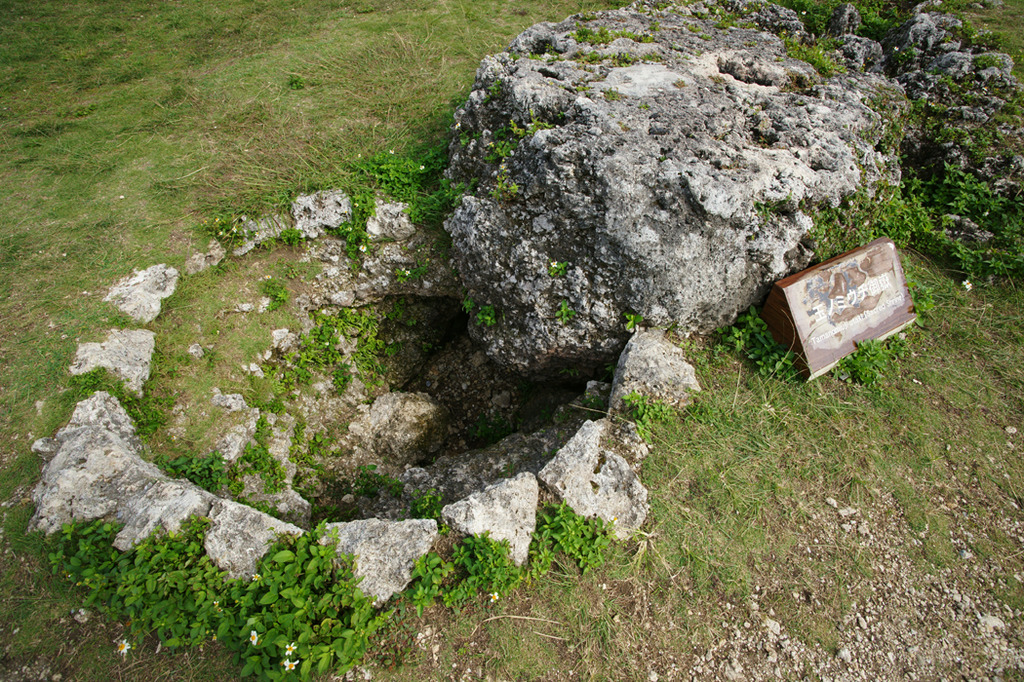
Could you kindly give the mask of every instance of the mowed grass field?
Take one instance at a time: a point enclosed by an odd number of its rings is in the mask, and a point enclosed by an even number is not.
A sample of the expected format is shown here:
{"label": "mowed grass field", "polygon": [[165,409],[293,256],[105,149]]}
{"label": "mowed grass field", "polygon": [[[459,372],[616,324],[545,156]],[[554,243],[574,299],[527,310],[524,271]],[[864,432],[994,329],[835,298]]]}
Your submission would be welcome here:
{"label": "mowed grass field", "polygon": [[[71,411],[63,395],[77,342],[101,340],[107,329],[129,323],[102,299],[111,282],[160,261],[177,267],[207,243],[203,221],[282,208],[296,193],[345,183],[347,165],[362,155],[444,143],[453,109],[466,95],[479,61],[535,22],[613,6],[605,1],[266,0],[261,2],[0,2],[0,503],[0,679],[127,680],[230,680],[239,672],[216,644],[183,652],[162,651],[154,637],[122,659],[114,651],[124,626],[92,613],[74,618],[82,595],[50,573],[45,540],[25,533],[41,463],[29,444],[63,425]],[[690,410],[655,426],[655,446],[642,471],[653,505],[644,533],[614,548],[605,566],[584,576],[565,568],[491,606],[454,613],[436,607],[383,632],[369,658],[375,679],[441,679],[482,673],[498,679],[648,679],[648,672],[683,665],[722,637],[722,624],[755,593],[802,642],[834,649],[844,621],[878,573],[872,550],[826,524],[829,497],[895,529],[887,550],[901,553],[916,576],[949,574],[1012,609],[1024,609],[1024,545],[1011,530],[1024,502],[1023,442],[1011,430],[1024,430],[1024,293],[1015,282],[964,289],[961,274],[909,253],[907,267],[936,303],[907,338],[911,354],[894,362],[880,386],[866,389],[828,376],[805,386],[762,377],[711,339],[682,339],[704,389]],[[216,312],[255,292],[258,276],[292,264],[293,252],[281,249],[231,264],[223,272],[185,281],[152,327],[159,334],[154,390],[167,398],[242,381],[227,371],[262,346],[254,339],[291,321],[286,308],[257,324],[217,319]],[[205,373],[186,369],[184,324],[197,318],[216,336],[220,365]],[[1009,0],[978,20],[1020,49],[1020,0]],[[963,552],[1001,568],[1002,582],[977,582]],[[809,560],[808,548],[827,536],[827,548]],[[153,448],[172,447],[157,433]]]}

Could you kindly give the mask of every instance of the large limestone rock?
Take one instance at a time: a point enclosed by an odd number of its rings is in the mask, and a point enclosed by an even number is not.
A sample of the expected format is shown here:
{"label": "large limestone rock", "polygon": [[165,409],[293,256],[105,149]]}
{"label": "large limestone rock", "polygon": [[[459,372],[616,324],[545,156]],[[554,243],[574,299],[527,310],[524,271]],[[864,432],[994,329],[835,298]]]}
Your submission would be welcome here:
{"label": "large limestone rock", "polygon": [[352,220],[352,210],[350,198],[341,190],[329,190],[307,195],[299,195],[292,205],[292,215],[295,223],[295,227],[306,239],[314,239],[319,237],[327,230],[334,229]]}
{"label": "large limestone rock", "polygon": [[203,545],[212,561],[232,577],[246,576],[254,572],[256,564],[279,533],[302,534],[300,528],[236,502],[217,498],[188,481],[169,478],[154,465],[141,459],[142,446],[130,418],[115,398],[104,392],[98,392],[77,405],[70,421],[48,444],[57,448],[43,468],[41,480],[32,493],[37,509],[30,522],[30,529],[53,533],[69,522],[102,519],[123,523],[123,527],[115,538],[114,546],[123,552],[159,528],[176,532],[185,520],[194,516],[206,516],[212,520]]}
{"label": "large limestone rock", "polygon": [[232,501],[217,499],[213,503],[209,513],[210,523],[204,542],[204,549],[214,564],[227,572],[229,578],[250,577],[256,572],[256,565],[280,534],[302,535],[302,529],[247,506]]}
{"label": "large limestone rock", "polygon": [[147,323],[155,319],[160,312],[162,300],[172,295],[176,287],[179,274],[177,270],[164,264],[159,264],[142,271],[134,271],[133,275],[118,281],[110,290],[104,301],[111,302],[123,312],[140,322]]}
{"label": "large limestone rock", "polygon": [[188,516],[207,514],[214,497],[191,483],[169,479],[155,465],[140,459],[141,445],[130,419],[116,399],[104,392],[98,392],[77,406],[68,425],[57,433],[58,450],[43,469],[41,480],[33,492],[36,509],[29,528],[50,533],[75,520],[86,521],[103,518],[126,524],[115,539],[115,546],[123,550],[142,539],[158,526],[174,532]]}
{"label": "large limestone rock", "polygon": [[[338,537],[336,549],[339,555],[353,555],[355,559],[355,576],[362,578],[359,586],[363,593],[381,603],[387,601],[394,593],[402,591],[409,584],[415,561],[428,552],[439,535],[436,521],[422,519],[393,522],[379,519],[368,519],[354,522],[326,524],[326,530]],[[321,541],[327,543],[330,538],[326,537]]]}
{"label": "large limestone rock", "polygon": [[610,410],[620,410],[623,406],[623,398],[633,392],[679,407],[689,403],[689,392],[701,390],[694,369],[686,360],[681,349],[666,339],[663,330],[641,330],[636,332],[627,344],[620,357],[613,380],[610,399]]}
{"label": "large limestone rock", "polygon": [[538,478],[557,498],[565,502],[578,514],[585,517],[598,517],[611,524],[617,537],[623,539],[641,526],[648,513],[647,490],[641,483],[627,460],[608,446],[612,440],[608,438],[613,427],[609,419],[585,422],[576,434],[539,473]]}
{"label": "large limestone rock", "polygon": [[367,448],[377,457],[390,465],[399,467],[416,462],[437,451],[446,435],[450,418],[449,410],[425,393],[395,393],[384,394],[375,401],[363,419],[350,425],[350,432],[358,436],[363,436]]}
{"label": "large limestone rock", "polygon": [[[850,73],[825,80],[808,64],[788,58],[781,38],[750,29],[717,30],[714,17],[702,18],[694,8],[649,15],[630,9],[599,13],[596,19],[536,25],[514,40],[509,52],[483,59],[469,100],[456,114],[457,134],[450,147],[452,179],[478,182],[475,195],[465,197],[446,225],[454,240],[453,258],[475,304],[495,307],[497,324],[469,328],[491,357],[526,374],[541,375],[565,367],[596,368],[614,359],[627,339],[624,313],[639,313],[652,325],[678,324],[684,330],[709,330],[733,321],[738,313],[763,297],[773,281],[808,264],[812,256],[806,238],[812,222],[807,209],[839,203],[846,195],[899,177],[897,160],[874,150],[889,122],[867,105],[888,81],[879,75]],[[613,32],[610,44],[588,43],[584,30]]]}
{"label": "large limestone rock", "polygon": [[245,241],[231,252],[234,256],[239,257],[247,254],[260,245],[277,238],[289,227],[288,221],[283,216],[271,215],[255,220],[243,218],[243,232],[246,236]]}
{"label": "large limestone rock", "polygon": [[522,565],[528,557],[529,547],[536,524],[536,514],[539,492],[539,488],[536,477],[529,473],[523,473],[513,478],[504,480],[442,509],[442,518],[447,525],[462,533],[473,535],[487,534],[496,541],[508,540],[511,558],[518,565]]}
{"label": "large limestone rock", "polygon": [[149,378],[151,366],[151,360],[155,345],[155,333],[147,330],[125,330],[111,329],[105,341],[98,343],[81,343],[76,352],[76,357],[69,370],[72,375],[81,375],[99,367],[106,368],[123,380],[127,388],[141,396],[144,384]]}
{"label": "large limestone rock", "polygon": [[413,235],[416,231],[407,212],[408,205],[400,202],[386,202],[377,198],[375,205],[375,213],[367,221],[366,230],[371,239],[375,241],[387,240],[404,241]]}

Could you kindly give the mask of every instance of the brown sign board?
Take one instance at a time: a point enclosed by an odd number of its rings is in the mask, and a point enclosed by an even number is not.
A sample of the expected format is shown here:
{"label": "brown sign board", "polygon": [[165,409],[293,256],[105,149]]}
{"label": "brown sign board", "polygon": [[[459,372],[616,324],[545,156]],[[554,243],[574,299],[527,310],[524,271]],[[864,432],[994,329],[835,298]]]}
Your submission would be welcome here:
{"label": "brown sign board", "polygon": [[843,357],[855,351],[857,342],[873,339],[884,339],[906,327],[917,319],[895,244],[887,238],[881,238],[774,283],[761,315],[776,341],[788,347],[797,355],[798,364],[810,380],[832,369]]}

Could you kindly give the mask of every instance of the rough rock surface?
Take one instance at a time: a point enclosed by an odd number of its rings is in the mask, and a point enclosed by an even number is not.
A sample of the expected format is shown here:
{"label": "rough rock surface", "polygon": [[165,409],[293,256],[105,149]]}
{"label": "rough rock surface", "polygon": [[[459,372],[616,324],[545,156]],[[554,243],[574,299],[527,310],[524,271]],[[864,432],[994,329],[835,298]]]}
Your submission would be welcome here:
{"label": "rough rock surface", "polygon": [[613,379],[610,400],[610,410],[622,410],[624,397],[635,391],[640,394],[678,407],[689,403],[689,392],[701,390],[694,369],[686,360],[681,349],[666,338],[662,330],[641,330],[636,332],[627,344],[620,357]]}
{"label": "rough rock surface", "polygon": [[243,229],[247,238],[241,245],[233,250],[233,255],[237,257],[245,255],[264,242],[275,239],[289,227],[287,220],[280,216],[272,215],[256,220],[243,218]]}
{"label": "rough rock surface", "polygon": [[226,252],[221,244],[216,240],[211,240],[208,245],[206,253],[198,253],[194,254],[187,259],[184,268],[185,275],[194,275],[206,270],[219,264],[226,257]]}
{"label": "rough rock surface", "polygon": [[177,270],[164,264],[159,264],[142,271],[134,271],[133,275],[118,281],[110,290],[104,301],[111,302],[123,312],[139,322],[147,323],[155,319],[160,312],[162,300],[172,295],[176,287],[179,274]]}
{"label": "rough rock surface", "polygon": [[345,307],[379,301],[387,296],[450,297],[460,299],[461,287],[448,261],[435,257],[424,258],[421,254],[429,253],[432,237],[418,233],[400,242],[381,242],[373,244],[362,258],[360,269],[354,272],[349,265],[345,242],[335,238],[325,238],[309,245],[309,257],[322,263],[323,271],[315,277],[316,289],[310,296],[309,309],[318,309],[329,305]]}
{"label": "rough rock surface", "polygon": [[538,503],[539,489],[536,477],[530,473],[523,473],[513,478],[503,480],[442,509],[442,518],[447,525],[462,533],[476,535],[487,533],[496,541],[508,540],[511,558],[518,565],[522,565],[528,557],[529,547],[536,524],[536,512]]}
{"label": "rough rock surface", "polygon": [[205,549],[216,565],[235,577],[252,573],[255,565],[277,533],[302,533],[301,529],[239,503],[218,498],[188,481],[170,478],[140,456],[143,447],[130,418],[115,398],[104,392],[98,392],[77,405],[70,422],[55,435],[56,452],[43,468],[42,479],[33,492],[36,511],[30,523],[30,529],[53,533],[72,521],[89,521],[101,518],[122,523],[123,527],[115,538],[114,546],[123,551],[145,538],[159,527],[171,532],[178,530],[182,522],[193,516],[208,516],[212,521],[205,543]]}
{"label": "rough rock surface", "polygon": [[450,416],[448,410],[428,395],[423,393],[387,393],[376,400],[362,420],[350,424],[349,431],[356,435],[363,436],[365,445],[379,458],[394,466],[413,464],[438,450],[447,433]]}
{"label": "rough rock surface", "polygon": [[227,571],[230,578],[248,577],[255,573],[256,564],[281,532],[301,536],[302,529],[242,504],[217,498],[213,503],[208,515],[211,522],[204,541],[204,549],[212,561],[221,569]]}
{"label": "rough rock surface", "polygon": [[[402,591],[409,583],[415,561],[428,552],[439,534],[436,521],[422,519],[393,522],[379,519],[368,519],[346,523],[333,523],[325,525],[328,532],[336,531],[338,540],[336,548],[339,555],[353,555],[355,559],[355,575],[364,579],[358,585],[365,595],[378,599],[378,604],[387,601],[394,593]],[[326,543],[330,539],[325,537],[322,541]]]}
{"label": "rough rock surface", "polygon": [[627,460],[609,448],[606,437],[613,427],[609,419],[585,422],[576,434],[539,473],[538,478],[557,498],[566,502],[577,514],[587,517],[598,517],[611,524],[617,537],[623,539],[641,526],[648,513],[647,490],[640,482]]}
{"label": "rough rock surface", "polygon": [[475,451],[440,457],[427,468],[411,468],[398,478],[410,489],[416,491],[435,490],[445,504],[454,503],[506,478],[524,473],[537,474],[552,458],[552,452],[568,439],[572,432],[567,435],[556,429],[549,429],[530,434],[514,433],[495,444]]}
{"label": "rough rock surface", "polygon": [[386,202],[377,198],[375,206],[375,214],[368,219],[366,227],[367,233],[373,241],[390,240],[403,241],[413,236],[416,230],[411,221],[407,212],[407,204],[402,203]]}
{"label": "rough rock surface", "polygon": [[155,345],[155,333],[147,330],[125,330],[111,329],[105,341],[98,343],[81,343],[77,349],[75,360],[68,370],[73,375],[84,374],[98,367],[104,367],[123,380],[127,388],[141,396],[144,383],[149,379],[152,355]]}
{"label": "rough rock surface", "polygon": [[249,409],[242,395],[237,393],[233,394],[223,394],[219,388],[214,388],[211,403],[215,406],[220,407],[230,412],[243,411]]}
{"label": "rough rock surface", "polygon": [[306,239],[315,239],[324,234],[325,230],[334,229],[352,220],[351,201],[347,195],[341,190],[320,191],[310,195],[301,195],[292,203],[292,214],[296,228]]}
{"label": "rough rock surface", "polygon": [[176,530],[183,520],[194,514],[206,514],[214,497],[190,483],[170,479],[154,465],[140,458],[141,444],[130,419],[116,399],[104,392],[98,392],[78,404],[69,423],[55,435],[59,448],[43,469],[42,478],[32,494],[37,509],[30,524],[31,529],[51,533],[73,520],[111,519],[126,524],[115,540],[115,546],[124,550],[146,536],[158,525],[168,530]]}
{"label": "rough rock surface", "polygon": [[[837,204],[847,194],[899,179],[897,160],[874,150],[889,123],[867,104],[889,82],[876,74],[847,74],[824,81],[808,64],[788,58],[782,39],[752,29],[717,30],[710,20],[666,12],[651,16],[629,9],[600,13],[595,20],[535,25],[513,41],[510,52],[483,59],[469,100],[456,114],[457,137],[450,148],[452,179],[479,182],[476,196],[466,196],[446,225],[454,240],[454,259],[474,303],[496,307],[497,324],[470,328],[493,359],[534,376],[566,367],[595,368],[614,358],[628,338],[623,313],[639,313],[652,325],[679,324],[683,330],[709,330],[733,320],[738,312],[762,298],[773,281],[808,264],[812,254],[804,241],[812,222],[804,209]],[[642,43],[623,36],[606,45],[583,43],[579,27],[644,35]],[[519,140],[509,121],[524,133]]]}

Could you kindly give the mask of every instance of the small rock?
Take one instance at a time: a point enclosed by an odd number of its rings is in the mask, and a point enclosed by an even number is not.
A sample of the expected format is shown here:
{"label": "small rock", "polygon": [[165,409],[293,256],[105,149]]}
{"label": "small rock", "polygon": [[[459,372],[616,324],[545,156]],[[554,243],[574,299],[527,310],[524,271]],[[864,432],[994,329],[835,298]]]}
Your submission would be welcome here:
{"label": "small rock", "polygon": [[858,533],[863,536],[867,536],[870,535],[870,530],[868,524],[865,522],[861,522],[857,527]]}
{"label": "small rock", "polygon": [[1017,429],[1015,427],[1011,426],[1007,426],[1003,429],[1007,435],[1014,435],[1017,433]]}
{"label": "small rock", "polygon": [[31,451],[47,461],[49,461],[57,451],[59,447],[59,443],[53,438],[41,438],[32,443],[31,447]]}
{"label": "small rock", "polygon": [[142,271],[135,270],[132,276],[126,277],[116,283],[103,301],[111,302],[123,312],[140,322],[147,323],[156,318],[160,311],[162,300],[174,293],[179,274],[177,270],[164,264],[159,264]]}
{"label": "small rock", "polygon": [[979,621],[981,628],[985,631],[990,631],[1001,630],[1005,628],[1005,624],[1003,620],[996,616],[990,615],[983,616],[979,616]]}
{"label": "small rock", "polygon": [[402,241],[414,235],[416,230],[411,221],[407,212],[408,205],[403,203],[391,203],[376,199],[375,214],[367,220],[366,231],[372,241],[380,241],[386,239],[397,241]]}
{"label": "small rock", "polygon": [[68,368],[72,375],[84,374],[98,367],[104,367],[123,379],[127,388],[141,397],[144,383],[149,379],[151,358],[155,345],[155,334],[148,330],[127,330],[111,329],[105,341],[98,343],[83,343],[78,346],[74,363]]}
{"label": "small rock", "polygon": [[[374,518],[346,523],[330,523],[326,525],[327,531],[338,538],[336,550],[339,555],[354,555],[356,559],[355,576],[364,578],[359,584],[360,589],[369,597],[377,599],[379,604],[387,600],[395,593],[404,589],[409,583],[415,561],[429,551],[438,535],[436,521],[420,519],[392,522]],[[322,541],[325,545],[331,540],[326,536]]]}
{"label": "small rock", "polygon": [[825,499],[826,504],[833,508],[838,509],[838,505],[837,501],[833,498],[829,497]]}
{"label": "small rock", "polygon": [[504,480],[442,509],[442,518],[447,525],[462,533],[478,535],[488,532],[491,538],[498,541],[508,540],[510,555],[516,565],[522,565],[528,557],[530,543],[535,527],[539,488],[536,478],[532,473],[523,473],[513,478]]}
{"label": "small rock", "polygon": [[299,195],[293,203],[291,210],[296,227],[306,239],[315,239],[319,237],[327,230],[334,229],[352,220],[351,201],[343,191],[337,190],[327,190],[308,195]]}
{"label": "small rock", "polygon": [[73,619],[80,624],[86,624],[90,619],[90,614],[87,610],[83,609],[79,609],[73,613]]}
{"label": "small rock", "polygon": [[197,359],[202,359],[206,353],[203,348],[199,343],[195,343],[188,347],[188,353],[193,357]]}
{"label": "small rock", "polygon": [[254,363],[250,363],[250,364],[242,366],[244,371],[258,378],[264,378],[264,373],[258,364]]}
{"label": "small rock", "polygon": [[781,633],[781,624],[777,621],[770,618],[765,618],[765,625],[769,632],[777,638]]}
{"label": "small rock", "polygon": [[290,352],[297,346],[298,340],[297,335],[286,328],[278,329],[272,331],[272,347],[283,354]]}
{"label": "small rock", "polygon": [[847,663],[852,663],[852,654],[850,649],[844,647],[839,650],[837,655],[839,659]]}
{"label": "small rock", "polygon": [[227,254],[224,249],[217,240],[211,240],[207,247],[207,253],[200,253],[194,254],[188,258],[184,266],[184,271],[186,275],[194,275],[219,264]]}
{"label": "small rock", "polygon": [[250,303],[241,303],[235,306],[235,312],[242,313],[246,313],[254,311],[254,305]]}
{"label": "small rock", "polygon": [[243,397],[241,394],[222,394],[219,388],[213,388],[214,395],[211,399],[211,403],[215,406],[220,407],[230,412],[240,411],[249,409]]}
{"label": "small rock", "polygon": [[843,518],[847,518],[858,514],[858,510],[854,508],[850,507],[846,507],[839,510],[838,511],[839,516]]}
{"label": "small rock", "polygon": [[635,333],[626,345],[620,356],[612,383],[610,406],[611,410],[622,410],[624,397],[634,392],[677,406],[689,403],[689,393],[701,390],[693,367],[685,360],[682,350],[667,340],[662,330],[640,330]]}
{"label": "small rock", "polygon": [[269,308],[272,300],[268,297],[261,297],[258,305],[257,312],[262,314],[266,312]]}

